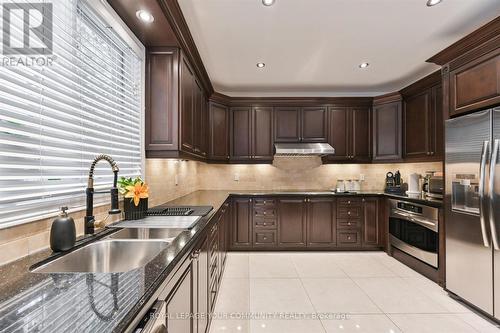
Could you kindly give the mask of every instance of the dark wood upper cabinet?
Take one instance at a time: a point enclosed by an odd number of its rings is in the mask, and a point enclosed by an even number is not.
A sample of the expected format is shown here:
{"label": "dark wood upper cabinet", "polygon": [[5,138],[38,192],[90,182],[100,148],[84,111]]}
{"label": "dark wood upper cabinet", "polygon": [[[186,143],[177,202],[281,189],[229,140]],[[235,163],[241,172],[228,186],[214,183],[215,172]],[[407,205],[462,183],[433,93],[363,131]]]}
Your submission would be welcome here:
{"label": "dark wood upper cabinet", "polygon": [[403,144],[404,148],[403,151],[405,160],[410,161],[429,161],[442,160],[444,148],[444,136],[443,99],[443,90],[440,81],[440,75],[434,75],[438,77],[434,81],[439,82],[432,86],[425,86],[419,87],[419,83],[415,83],[415,88],[410,87],[405,89],[409,91],[404,95],[403,110],[403,129],[404,137]]}
{"label": "dark wood upper cabinet", "polygon": [[454,116],[495,105],[500,103],[500,49],[497,45],[497,49],[449,72],[449,115]]}
{"label": "dark wood upper cabinet", "polygon": [[304,107],[301,111],[301,134],[300,141],[305,142],[326,142],[328,134],[328,117],[327,108],[323,107]]}
{"label": "dark wood upper cabinet", "polygon": [[307,243],[306,236],[306,198],[280,198],[278,201],[278,210],[279,214],[278,221],[278,247],[286,247],[290,248],[299,247],[305,247]]}
{"label": "dark wood upper cabinet", "polygon": [[327,108],[323,107],[277,107],[275,110],[274,123],[275,130],[274,142],[326,142],[328,134],[328,117]]}
{"label": "dark wood upper cabinet", "polygon": [[229,110],[226,106],[215,103],[210,103],[209,116],[209,152],[210,152],[209,156],[211,160],[227,161],[229,158]]}
{"label": "dark wood upper cabinet", "polygon": [[178,100],[176,97],[178,93],[178,86],[179,82],[175,78],[178,71],[178,48],[161,48],[147,53],[146,68],[146,101],[145,124],[146,124],[145,135],[146,154],[178,150]]}
{"label": "dark wood upper cabinet", "polygon": [[352,151],[351,155],[353,161],[358,162],[366,162],[371,161],[371,149],[370,145],[371,139],[371,130],[370,121],[371,115],[370,108],[352,108],[351,114],[352,120],[352,134],[351,138],[352,140],[351,147]]}
{"label": "dark wood upper cabinet", "polygon": [[335,206],[336,198],[307,198],[307,246],[322,247],[334,247],[336,244],[336,213]]}
{"label": "dark wood upper cabinet", "polygon": [[362,228],[363,232],[362,243],[363,246],[377,246],[381,245],[380,236],[379,209],[379,199],[375,197],[367,197],[362,199],[363,219],[363,224]]}
{"label": "dark wood upper cabinet", "polygon": [[252,158],[255,160],[263,160],[267,161],[273,159],[273,111],[272,107],[254,107],[252,113]]}
{"label": "dark wood upper cabinet", "polygon": [[326,161],[364,162],[371,162],[371,151],[370,144],[371,140],[370,111],[370,107],[331,107],[329,110],[330,114],[329,129],[329,134],[328,141],[335,150],[335,155],[325,157]]}
{"label": "dark wood upper cabinet", "polygon": [[296,107],[276,107],[274,115],[274,135],[275,133],[274,142],[300,142],[300,108]]}
{"label": "dark wood upper cabinet", "polygon": [[236,108],[231,108],[230,113],[231,134],[230,138],[230,159],[239,161],[252,159],[252,128],[251,124],[252,120],[252,107],[238,107]]}
{"label": "dark wood upper cabinet", "polygon": [[396,161],[401,160],[402,156],[402,109],[401,98],[399,94],[395,95],[387,96],[379,103],[375,100],[372,113],[373,125],[373,161]]}
{"label": "dark wood upper cabinet", "polygon": [[194,152],[194,111],[196,102],[195,99],[195,84],[193,72],[188,64],[186,59],[182,58],[181,60],[180,73],[180,94],[181,138],[181,149],[190,152]]}
{"label": "dark wood upper cabinet", "polygon": [[247,248],[251,247],[252,243],[252,235],[253,229],[252,225],[253,221],[252,216],[252,208],[253,206],[251,198],[234,198],[232,206],[232,214],[233,218],[230,224],[231,244],[231,248]]}

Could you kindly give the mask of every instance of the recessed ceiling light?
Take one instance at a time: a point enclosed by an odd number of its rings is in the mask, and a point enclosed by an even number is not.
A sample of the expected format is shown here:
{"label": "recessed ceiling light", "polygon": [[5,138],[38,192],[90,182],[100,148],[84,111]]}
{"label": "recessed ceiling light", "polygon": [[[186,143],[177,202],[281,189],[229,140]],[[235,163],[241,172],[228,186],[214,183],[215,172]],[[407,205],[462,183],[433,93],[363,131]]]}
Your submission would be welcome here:
{"label": "recessed ceiling light", "polygon": [[263,5],[266,6],[272,6],[275,2],[275,0],[262,0]]}
{"label": "recessed ceiling light", "polygon": [[442,2],[442,0],[428,0],[426,4],[427,4],[428,7],[431,7],[436,5]]}
{"label": "recessed ceiling light", "polygon": [[149,12],[145,10],[138,10],[136,13],[137,18],[146,23],[151,23],[155,20],[154,19],[153,15]]}
{"label": "recessed ceiling light", "polygon": [[363,69],[368,67],[369,65],[369,63],[365,62],[364,62],[360,64],[359,67],[359,68]]}
{"label": "recessed ceiling light", "polygon": [[255,65],[259,68],[264,68],[265,67],[265,63],[260,62]]}

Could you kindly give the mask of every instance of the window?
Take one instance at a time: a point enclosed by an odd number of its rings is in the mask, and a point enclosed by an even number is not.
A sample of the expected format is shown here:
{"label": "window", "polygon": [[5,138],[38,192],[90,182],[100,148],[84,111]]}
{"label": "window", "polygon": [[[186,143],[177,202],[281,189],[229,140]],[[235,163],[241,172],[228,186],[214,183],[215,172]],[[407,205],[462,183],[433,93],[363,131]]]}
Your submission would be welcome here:
{"label": "window", "polygon": [[[114,158],[120,169],[119,176],[137,176],[142,174],[142,122],[143,52],[137,52],[84,0],[52,1],[52,54],[36,55],[53,61],[50,65],[4,65],[0,66],[0,228],[7,227],[55,215],[61,206],[67,205],[77,210],[84,206],[86,183],[91,162],[98,154],[108,154]],[[95,175],[95,189],[99,190],[108,189],[112,182],[112,171],[107,163],[98,163]],[[10,25],[11,43],[16,42],[16,33],[21,44],[23,40],[22,11],[10,10],[11,22],[22,22]],[[96,204],[109,202],[109,196],[104,194],[95,198]],[[8,55],[14,59],[27,59],[22,55]],[[29,19],[36,15],[29,11]]]}

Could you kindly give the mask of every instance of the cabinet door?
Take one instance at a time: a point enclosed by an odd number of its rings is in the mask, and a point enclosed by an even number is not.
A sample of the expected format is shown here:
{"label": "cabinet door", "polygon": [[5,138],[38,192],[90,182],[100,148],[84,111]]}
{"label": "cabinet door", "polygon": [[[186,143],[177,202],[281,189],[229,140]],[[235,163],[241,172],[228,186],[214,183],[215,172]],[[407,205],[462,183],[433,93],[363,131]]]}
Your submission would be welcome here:
{"label": "cabinet door", "polygon": [[193,122],[192,126],[193,140],[193,152],[201,156],[202,154],[202,134],[203,102],[203,93],[202,89],[200,85],[195,78],[193,81]]}
{"label": "cabinet door", "polygon": [[181,134],[181,150],[192,152],[194,151],[194,141],[193,133],[194,111],[194,75],[189,65],[187,64],[186,59],[182,59],[181,64],[180,100]]}
{"label": "cabinet door", "polygon": [[335,199],[331,198],[307,198],[307,247],[333,247],[336,243],[336,224]]}
{"label": "cabinet door", "polygon": [[328,115],[326,107],[306,107],[301,109],[301,142],[327,142],[328,119]]}
{"label": "cabinet door", "polygon": [[296,142],[300,141],[300,108],[292,107],[279,107],[275,109],[274,116],[274,142]]}
{"label": "cabinet door", "polygon": [[270,107],[257,107],[253,109],[252,136],[252,158],[258,160],[273,160],[273,128],[272,124],[273,118],[273,109]]}
{"label": "cabinet door", "polygon": [[362,204],[363,210],[363,237],[362,242],[363,246],[376,246],[380,245],[379,232],[379,211],[378,198],[372,198],[368,197],[362,199],[363,205]]}
{"label": "cabinet door", "polygon": [[335,155],[326,157],[329,160],[346,160],[350,157],[349,146],[349,139],[351,126],[350,125],[350,121],[349,112],[348,108],[344,107],[329,108],[330,115],[329,128],[329,136],[328,141],[331,146],[335,149]]}
{"label": "cabinet door", "polygon": [[252,198],[233,198],[232,213],[233,217],[231,225],[231,244],[232,248],[247,248],[251,247],[252,241]]}
{"label": "cabinet door", "polygon": [[360,162],[364,162],[371,161],[370,140],[371,136],[370,127],[370,108],[351,108],[351,122],[352,126],[351,143],[351,156],[354,161]]}
{"label": "cabinet door", "polygon": [[210,130],[209,128],[210,146],[209,148],[211,160],[229,160],[229,113],[227,107],[216,103],[210,103],[209,116]]}
{"label": "cabinet door", "polygon": [[431,114],[431,90],[425,90],[425,91],[405,99],[404,105],[405,147],[405,158],[426,158],[429,154],[430,136],[429,138],[430,131],[429,127]]}
{"label": "cabinet door", "polygon": [[306,247],[306,215],[305,198],[291,199],[283,199],[278,199],[278,247],[288,247],[292,248],[299,247]]}
{"label": "cabinet door", "polygon": [[402,157],[402,136],[401,132],[402,122],[401,102],[399,101],[373,106],[373,160],[400,160]]}
{"label": "cabinet door", "polygon": [[188,333],[192,332],[194,322],[190,316],[184,315],[193,313],[193,288],[192,284],[193,278],[193,266],[190,258],[188,259],[189,263],[186,267],[182,267],[183,271],[171,291],[166,300],[167,322],[167,331],[170,333]]}
{"label": "cabinet door", "polygon": [[205,236],[199,247],[198,246],[193,255],[193,275],[194,279],[193,288],[194,297],[193,298],[194,312],[201,315],[194,319],[193,333],[205,333],[208,325],[209,303],[209,289],[208,282],[209,284],[208,267],[208,240]]}
{"label": "cabinet door", "polygon": [[251,115],[252,111],[250,107],[242,107],[238,108],[231,108],[231,143],[231,152],[230,156],[231,160],[250,160],[252,155],[251,148]]}
{"label": "cabinet door", "polygon": [[151,151],[159,151],[178,150],[178,101],[177,97],[178,91],[178,82],[173,74],[178,62],[178,51],[175,49],[149,52],[147,56],[146,73],[146,87],[145,136],[146,154]]}

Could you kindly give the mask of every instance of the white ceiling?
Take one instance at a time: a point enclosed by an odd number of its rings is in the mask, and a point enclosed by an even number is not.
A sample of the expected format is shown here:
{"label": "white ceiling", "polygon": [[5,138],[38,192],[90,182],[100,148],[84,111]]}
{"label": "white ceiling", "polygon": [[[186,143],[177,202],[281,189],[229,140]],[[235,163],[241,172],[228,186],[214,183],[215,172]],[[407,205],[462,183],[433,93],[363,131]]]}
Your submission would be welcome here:
{"label": "white ceiling", "polygon": [[[372,96],[397,90],[438,69],[436,65],[425,63],[427,59],[467,34],[500,15],[500,0],[445,0],[435,7],[426,7],[426,0],[279,0],[271,7],[263,6],[261,0],[178,0],[206,68],[216,91],[234,96]],[[368,69],[360,70],[357,66],[364,61],[371,63]],[[263,70],[256,67],[256,62],[264,62],[266,66]]]}

